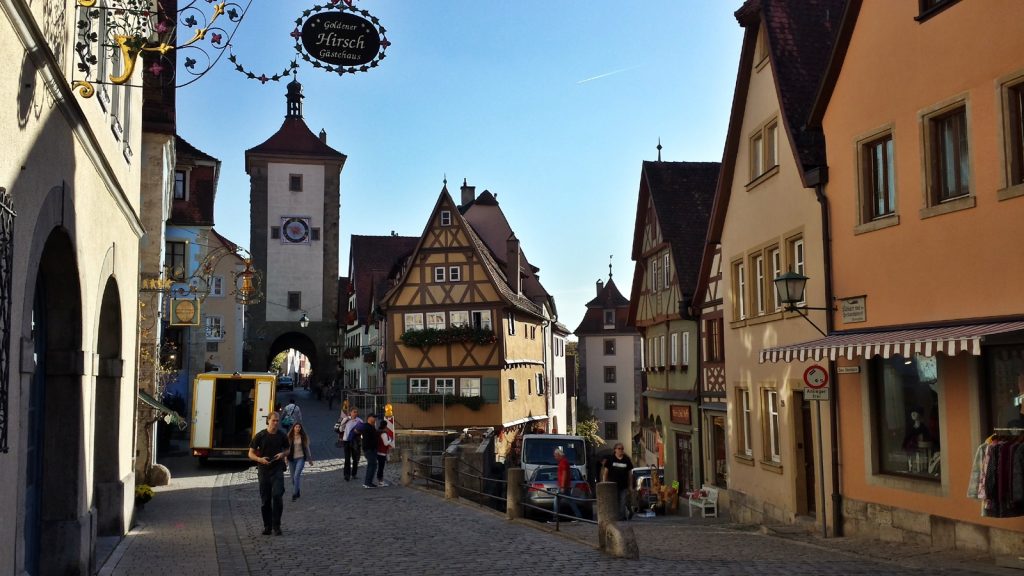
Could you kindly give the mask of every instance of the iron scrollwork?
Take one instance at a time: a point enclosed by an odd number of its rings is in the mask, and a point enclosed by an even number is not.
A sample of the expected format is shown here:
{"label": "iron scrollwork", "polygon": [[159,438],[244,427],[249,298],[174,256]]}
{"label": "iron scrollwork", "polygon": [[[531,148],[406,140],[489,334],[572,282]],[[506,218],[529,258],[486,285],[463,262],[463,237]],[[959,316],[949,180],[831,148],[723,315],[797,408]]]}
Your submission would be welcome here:
{"label": "iron scrollwork", "polygon": [[7,453],[9,449],[8,442],[10,367],[12,287],[13,270],[14,220],[16,216],[11,193],[0,186],[0,453]]}

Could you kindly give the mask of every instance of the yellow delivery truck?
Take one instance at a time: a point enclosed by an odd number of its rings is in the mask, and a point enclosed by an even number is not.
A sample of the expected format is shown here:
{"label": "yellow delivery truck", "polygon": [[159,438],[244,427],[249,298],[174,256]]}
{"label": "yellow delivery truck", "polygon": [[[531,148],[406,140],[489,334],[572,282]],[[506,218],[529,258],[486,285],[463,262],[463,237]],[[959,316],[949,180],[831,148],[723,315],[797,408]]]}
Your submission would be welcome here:
{"label": "yellow delivery truck", "polygon": [[257,432],[266,427],[266,418],[273,411],[276,398],[276,375],[271,373],[228,373],[212,372],[199,374],[194,381],[192,400],[191,452],[202,464],[211,459],[246,459],[250,442]]}

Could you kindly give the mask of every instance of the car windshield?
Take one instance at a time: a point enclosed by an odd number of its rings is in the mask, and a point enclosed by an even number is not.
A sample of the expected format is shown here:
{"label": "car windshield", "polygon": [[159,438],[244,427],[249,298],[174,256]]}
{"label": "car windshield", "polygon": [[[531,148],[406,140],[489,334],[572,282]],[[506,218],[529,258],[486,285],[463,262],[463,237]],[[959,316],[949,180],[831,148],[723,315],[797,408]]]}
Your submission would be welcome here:
{"label": "car windshield", "polygon": [[586,464],[584,444],[582,440],[577,440],[561,438],[529,438],[523,442],[522,462],[528,464],[557,464],[554,455],[555,448],[561,448],[571,465],[582,465]]}
{"label": "car windshield", "polygon": [[[557,467],[541,467],[535,472],[533,480],[535,482],[557,482]],[[572,481],[582,481],[582,476],[578,468],[570,468],[570,472]]]}

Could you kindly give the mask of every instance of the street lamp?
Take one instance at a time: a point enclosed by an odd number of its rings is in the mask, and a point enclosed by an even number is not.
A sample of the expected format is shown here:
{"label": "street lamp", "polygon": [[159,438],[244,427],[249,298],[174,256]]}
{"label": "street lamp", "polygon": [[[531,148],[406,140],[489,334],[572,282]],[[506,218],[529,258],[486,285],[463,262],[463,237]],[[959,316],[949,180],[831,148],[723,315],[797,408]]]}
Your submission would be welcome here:
{"label": "street lamp", "polygon": [[299,320],[299,326],[302,328],[306,328],[310,325],[310,320],[306,312],[303,312],[301,317]]}
{"label": "street lamp", "polygon": [[811,307],[804,305],[800,306],[796,304],[805,300],[805,288],[808,277],[791,270],[783,274],[776,276],[773,282],[780,301],[786,311],[798,313],[820,333],[824,336],[828,336],[806,315],[806,310],[832,310],[832,308],[822,307]]}

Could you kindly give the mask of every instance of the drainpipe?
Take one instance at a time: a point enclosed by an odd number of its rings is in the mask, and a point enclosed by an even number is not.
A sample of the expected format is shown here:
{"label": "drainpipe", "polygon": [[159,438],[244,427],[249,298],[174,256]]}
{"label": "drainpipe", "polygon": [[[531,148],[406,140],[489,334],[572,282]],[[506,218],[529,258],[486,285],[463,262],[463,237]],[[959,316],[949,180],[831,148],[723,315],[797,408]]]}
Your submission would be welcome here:
{"label": "drainpipe", "polygon": [[[824,192],[824,187],[828,180],[828,170],[826,165],[809,170],[806,174],[807,184],[814,187],[816,198],[820,204],[823,248],[824,282],[826,307],[831,308],[826,315],[826,333],[831,334],[834,329],[834,315],[831,309],[833,300],[830,212],[828,199]],[[833,537],[843,536],[842,523],[842,503],[839,456],[839,428],[838,424],[839,414],[839,390],[836,374],[836,362],[830,359],[828,369],[832,378],[831,395],[829,402],[830,428],[830,448],[831,456]]]}

